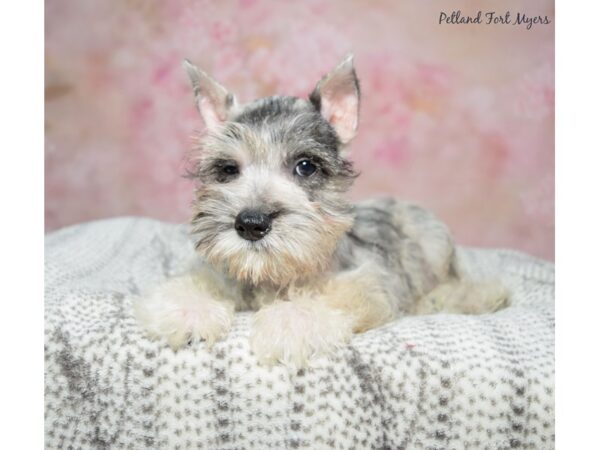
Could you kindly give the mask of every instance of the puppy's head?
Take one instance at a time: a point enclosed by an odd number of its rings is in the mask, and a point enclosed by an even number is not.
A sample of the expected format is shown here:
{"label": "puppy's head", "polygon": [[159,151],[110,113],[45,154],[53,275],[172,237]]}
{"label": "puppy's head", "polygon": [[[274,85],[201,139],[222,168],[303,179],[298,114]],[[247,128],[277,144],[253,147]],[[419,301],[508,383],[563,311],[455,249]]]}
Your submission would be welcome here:
{"label": "puppy's head", "polygon": [[263,283],[282,285],[307,277],[326,268],[341,236],[353,224],[350,206],[343,196],[356,176],[351,163],[344,158],[342,151],[356,133],[358,121],[359,89],[351,55],[320,80],[309,99],[281,96],[265,98],[243,105],[238,104],[234,96],[213,79],[187,61],[184,66],[192,82],[196,103],[206,125],[195,156],[195,174],[199,180],[192,222],[197,250],[211,263],[227,271],[235,278],[256,284]]}

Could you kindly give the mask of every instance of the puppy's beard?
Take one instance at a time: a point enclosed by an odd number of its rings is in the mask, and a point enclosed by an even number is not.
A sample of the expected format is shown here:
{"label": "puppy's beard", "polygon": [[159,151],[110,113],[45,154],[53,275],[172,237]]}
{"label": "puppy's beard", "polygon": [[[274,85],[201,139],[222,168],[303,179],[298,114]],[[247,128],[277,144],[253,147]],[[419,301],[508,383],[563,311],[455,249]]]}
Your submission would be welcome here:
{"label": "puppy's beard", "polygon": [[233,228],[222,231],[209,240],[200,240],[197,249],[205,259],[234,278],[257,285],[263,283],[268,283],[280,286],[288,285],[294,281],[308,278],[317,273],[328,269],[333,254],[340,238],[352,225],[352,217],[346,214],[325,214],[313,211],[306,213],[286,213],[275,220],[270,233],[261,240],[252,242],[242,239]]}

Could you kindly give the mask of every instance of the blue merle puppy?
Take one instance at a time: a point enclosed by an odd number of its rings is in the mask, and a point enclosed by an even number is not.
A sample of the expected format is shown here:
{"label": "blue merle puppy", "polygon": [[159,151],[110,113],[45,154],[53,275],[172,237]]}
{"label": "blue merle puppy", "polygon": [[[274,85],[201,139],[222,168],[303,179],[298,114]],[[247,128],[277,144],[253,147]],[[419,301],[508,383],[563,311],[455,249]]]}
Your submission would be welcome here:
{"label": "blue merle puppy", "polygon": [[228,333],[236,310],[256,310],[250,340],[252,351],[262,364],[283,363],[297,369],[347,343],[352,336],[406,315],[436,312],[482,313],[494,311],[507,303],[506,290],[495,284],[474,284],[463,279],[455,257],[455,248],[447,227],[427,211],[415,205],[391,199],[373,200],[353,205],[344,196],[357,176],[345,153],[358,128],[359,86],[351,55],[321,79],[308,99],[282,96],[269,97],[241,105],[229,91],[189,62],[183,63],[192,83],[196,104],[206,125],[195,155],[198,185],[192,220],[193,238],[203,263],[189,274],[169,280],[136,303],[137,316],[151,336],[165,338],[175,350],[191,341],[205,340],[209,346]]}

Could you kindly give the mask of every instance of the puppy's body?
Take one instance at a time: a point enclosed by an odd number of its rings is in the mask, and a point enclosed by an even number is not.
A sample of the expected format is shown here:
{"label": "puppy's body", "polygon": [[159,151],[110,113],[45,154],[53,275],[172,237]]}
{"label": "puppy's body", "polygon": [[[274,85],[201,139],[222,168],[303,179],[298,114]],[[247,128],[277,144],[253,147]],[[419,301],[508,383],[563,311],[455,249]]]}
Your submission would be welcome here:
{"label": "puppy's body", "polygon": [[295,367],[303,366],[315,355],[326,354],[348,341],[353,333],[365,331],[405,314],[441,311],[476,313],[494,311],[507,300],[504,291],[492,285],[474,285],[464,281],[456,262],[453,242],[446,226],[421,207],[393,200],[375,200],[352,205],[343,197],[356,175],[345,155],[346,146],[354,136],[358,121],[359,87],[350,57],[320,81],[308,100],[291,97],[271,97],[238,107],[234,97],[207,75],[188,64],[198,107],[208,127],[199,142],[196,174],[199,181],[191,230],[203,263],[188,275],[168,281],[136,304],[138,316],[152,336],[165,337],[175,349],[191,340],[205,340],[210,344],[227,334],[235,310],[257,310],[251,340],[252,350],[261,362],[282,362]]}

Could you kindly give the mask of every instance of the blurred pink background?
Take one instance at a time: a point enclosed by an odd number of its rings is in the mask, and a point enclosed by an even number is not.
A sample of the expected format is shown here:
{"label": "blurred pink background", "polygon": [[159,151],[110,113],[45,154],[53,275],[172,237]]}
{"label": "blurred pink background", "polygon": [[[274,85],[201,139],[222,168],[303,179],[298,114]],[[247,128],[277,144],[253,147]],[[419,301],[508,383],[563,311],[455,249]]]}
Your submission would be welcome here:
{"label": "blurred pink background", "polygon": [[[363,94],[359,135],[353,143],[352,157],[362,174],[350,195],[356,200],[385,193],[416,201],[436,212],[452,229],[459,244],[514,248],[549,259],[554,259],[554,2],[543,0],[514,1],[356,0],[286,2],[261,0],[218,1],[46,1],[46,231],[79,222],[120,215],[142,215],[179,223],[188,219],[194,183],[182,177],[193,132],[202,126],[180,61],[187,57],[221,81],[242,101],[273,94],[307,95],[323,73],[332,68],[348,51],[353,51]],[[531,27],[507,25],[438,25],[439,11],[473,14],[479,10],[548,16],[553,24]]]}

